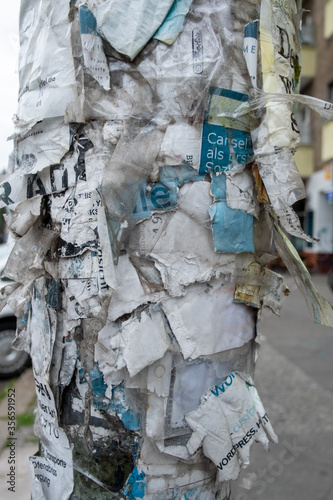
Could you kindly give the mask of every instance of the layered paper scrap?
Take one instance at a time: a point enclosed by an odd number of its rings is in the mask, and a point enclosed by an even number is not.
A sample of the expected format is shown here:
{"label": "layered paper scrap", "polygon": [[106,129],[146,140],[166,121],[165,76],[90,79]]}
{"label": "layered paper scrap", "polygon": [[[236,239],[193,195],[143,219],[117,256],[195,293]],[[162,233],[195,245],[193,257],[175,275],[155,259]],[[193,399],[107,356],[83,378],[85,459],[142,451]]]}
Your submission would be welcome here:
{"label": "layered paper scrap", "polygon": [[281,276],[269,270],[272,236],[291,273],[296,276],[314,308],[315,321],[332,325],[332,306],[321,298],[284,231],[310,241],[291,206],[306,194],[292,156],[300,139],[292,103],[303,102],[328,118],[333,113],[323,102],[297,94],[301,67],[299,34],[300,2],[237,0],[166,0],[160,1],[78,0],[57,2],[22,0],[20,23],[19,99],[14,132],[14,152],[9,175],[0,182],[0,206],[8,208],[7,221],[15,240],[4,274],[12,281],[1,291],[1,307],[7,302],[19,318],[15,345],[28,351],[32,359],[38,402],[36,428],[41,454],[30,459],[32,498],[49,500],[90,497],[162,500],[225,500],[230,497],[229,479],[236,479],[241,469],[249,464],[251,446],[256,440],[265,446],[277,440],[252,378],[260,340],[260,319],[266,308],[279,315],[282,299],[288,292]]}

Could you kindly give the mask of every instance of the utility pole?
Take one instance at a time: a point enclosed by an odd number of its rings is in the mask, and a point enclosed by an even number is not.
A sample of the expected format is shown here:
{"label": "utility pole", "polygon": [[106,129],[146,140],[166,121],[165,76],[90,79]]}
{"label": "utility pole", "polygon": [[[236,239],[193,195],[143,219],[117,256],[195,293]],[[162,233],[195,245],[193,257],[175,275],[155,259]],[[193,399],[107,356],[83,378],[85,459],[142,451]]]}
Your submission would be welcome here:
{"label": "utility pole", "polygon": [[16,345],[31,353],[38,406],[35,431],[40,441],[39,453],[30,458],[32,499],[227,500],[230,496],[230,483],[249,462],[250,447],[256,441],[267,447],[277,439],[252,379],[260,342],[260,324],[263,311],[279,313],[281,296],[288,293],[282,277],[269,269],[272,234],[281,256],[313,301],[316,321],[328,324],[332,321],[332,307],[319,296],[284,232],[307,239],[291,206],[306,193],[292,157],[300,137],[293,107],[301,71],[299,32],[300,1],[254,0],[140,0],[75,1],[21,0],[20,27],[20,88],[14,140],[15,161],[10,175],[1,185],[1,204],[8,207],[7,224],[17,240],[4,273],[13,281],[3,293],[19,318]]}

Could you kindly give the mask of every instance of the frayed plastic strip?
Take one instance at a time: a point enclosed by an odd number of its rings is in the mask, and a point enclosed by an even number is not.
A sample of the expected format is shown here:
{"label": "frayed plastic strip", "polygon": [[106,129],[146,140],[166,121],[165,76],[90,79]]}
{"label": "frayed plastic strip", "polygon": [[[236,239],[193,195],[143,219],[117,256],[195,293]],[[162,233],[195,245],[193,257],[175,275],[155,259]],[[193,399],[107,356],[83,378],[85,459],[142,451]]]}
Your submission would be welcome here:
{"label": "frayed plastic strip", "polygon": [[252,89],[250,92],[250,101],[241,102],[239,106],[231,112],[224,111],[216,116],[226,116],[232,119],[235,119],[247,114],[251,111],[256,111],[261,110],[268,105],[272,106],[276,104],[278,107],[282,103],[295,103],[304,104],[324,118],[331,120],[333,117],[333,104],[329,102],[310,96],[302,94],[292,94],[268,93],[258,89]]}
{"label": "frayed plastic strip", "polygon": [[[279,105],[282,103],[292,103],[296,102],[307,106],[319,114],[324,118],[333,119],[333,104],[329,102],[311,96],[300,94],[289,94],[271,93],[267,93],[258,89],[252,89],[250,92],[250,99],[249,103],[251,110],[256,110],[261,109],[268,104],[272,105],[273,104]],[[241,105],[237,111],[241,112],[242,114],[248,112],[245,108],[243,110]]]}

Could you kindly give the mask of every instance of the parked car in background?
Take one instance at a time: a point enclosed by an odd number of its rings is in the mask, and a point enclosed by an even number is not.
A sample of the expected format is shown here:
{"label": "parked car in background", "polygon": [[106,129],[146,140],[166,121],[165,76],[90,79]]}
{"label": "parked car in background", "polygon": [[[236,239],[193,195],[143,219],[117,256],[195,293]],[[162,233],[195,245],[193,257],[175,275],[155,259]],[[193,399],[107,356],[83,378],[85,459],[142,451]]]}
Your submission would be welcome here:
{"label": "parked car in background", "polygon": [[[30,357],[28,353],[16,349],[12,347],[12,343],[15,337],[16,327],[16,318],[7,304],[4,309],[0,313],[0,379],[12,378],[22,373],[31,363]],[[8,279],[2,276],[3,271],[10,253],[11,247],[6,244],[0,244],[0,288],[8,283]]]}

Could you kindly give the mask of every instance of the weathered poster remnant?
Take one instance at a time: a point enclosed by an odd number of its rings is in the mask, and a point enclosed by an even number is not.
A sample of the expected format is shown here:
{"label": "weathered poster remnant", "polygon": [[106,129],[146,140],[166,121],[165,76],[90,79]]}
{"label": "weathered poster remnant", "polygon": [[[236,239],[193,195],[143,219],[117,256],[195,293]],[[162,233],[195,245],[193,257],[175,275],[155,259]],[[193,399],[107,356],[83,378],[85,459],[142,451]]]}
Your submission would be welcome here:
{"label": "weathered poster remnant", "polygon": [[38,408],[35,429],[40,442],[40,453],[30,458],[32,500],[101,499],[225,500],[230,497],[230,483],[249,462],[251,446],[257,441],[265,447],[278,440],[253,381],[263,308],[279,314],[282,296],[288,292],[282,277],[269,270],[272,236],[291,273],[295,275],[313,306],[315,322],[332,325],[332,307],[320,297],[285,233],[307,239],[291,206],[305,195],[303,185],[293,159],[299,136],[292,104],[300,99],[319,112],[328,113],[322,102],[296,95],[301,71],[299,28],[300,2],[236,0],[84,1],[21,0],[20,92],[14,134],[15,165],[0,185],[0,205],[8,208],[7,222],[16,240],[4,274],[13,281],[2,293],[19,318],[16,344],[30,352],[35,376]]}

